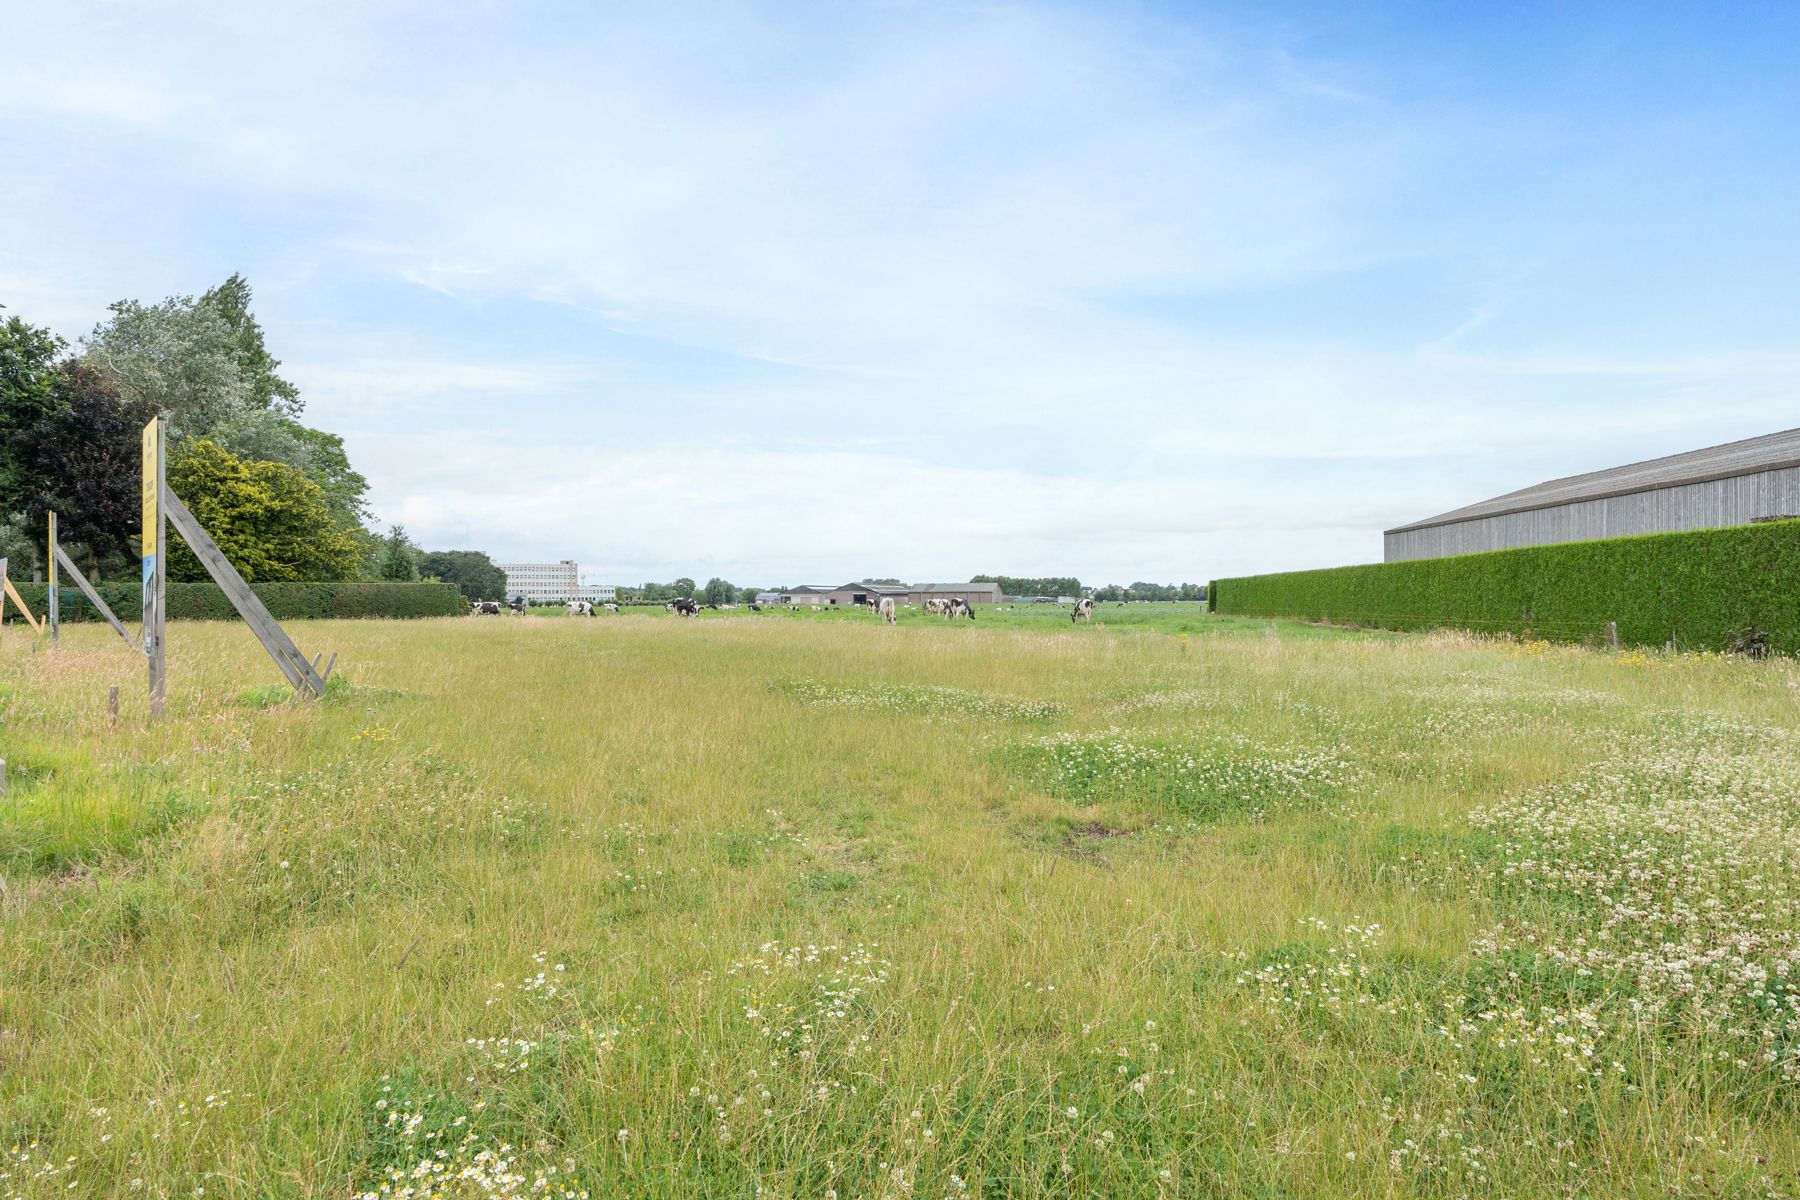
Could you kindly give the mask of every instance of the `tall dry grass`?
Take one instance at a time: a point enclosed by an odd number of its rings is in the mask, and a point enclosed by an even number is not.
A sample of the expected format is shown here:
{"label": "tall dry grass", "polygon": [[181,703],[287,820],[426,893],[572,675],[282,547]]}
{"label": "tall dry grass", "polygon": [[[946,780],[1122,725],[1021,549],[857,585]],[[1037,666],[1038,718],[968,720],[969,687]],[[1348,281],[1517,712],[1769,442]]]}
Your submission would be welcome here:
{"label": "tall dry grass", "polygon": [[[167,721],[144,720],[140,663],[96,628],[71,628],[53,653],[10,631],[0,646],[0,754],[13,764],[0,832],[0,1195],[515,1195],[1012,1196],[1788,1194],[1796,1189],[1794,1038],[1731,977],[1694,976],[1707,1001],[1658,1005],[1667,974],[1569,951],[1639,936],[1600,896],[1647,812],[1687,868],[1646,891],[1731,941],[1752,905],[1768,930],[1751,955],[1775,981],[1800,913],[1778,870],[1797,817],[1793,664],[1626,656],[1448,638],[1363,637],[1203,624],[1191,637],[1124,629],[744,619],[299,624],[298,643],[337,651],[351,685],[320,706],[268,704],[271,668],[245,630],[227,625],[176,626]],[[1742,812],[1741,835],[1666,834],[1703,804]],[[1528,865],[1540,845],[1584,866],[1565,884]],[[103,707],[110,682],[127,698],[117,730]]]}

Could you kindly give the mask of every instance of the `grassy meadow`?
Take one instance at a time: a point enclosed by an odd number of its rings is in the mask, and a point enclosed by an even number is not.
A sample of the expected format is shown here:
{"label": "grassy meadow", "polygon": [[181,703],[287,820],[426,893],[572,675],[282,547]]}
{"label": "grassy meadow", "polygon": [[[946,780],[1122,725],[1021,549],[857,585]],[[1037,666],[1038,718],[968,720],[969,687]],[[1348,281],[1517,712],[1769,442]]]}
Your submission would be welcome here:
{"label": "grassy meadow", "polygon": [[[1800,678],[1795,664],[1345,631],[1215,618],[1190,605],[1100,609],[1089,627],[1052,608],[882,626],[860,613],[293,623],[302,650],[337,652],[342,684],[321,704],[285,704],[274,668],[242,626],[173,624],[167,720],[146,722],[141,663],[101,626],[68,627],[54,652],[14,624],[0,637],[0,748],[10,779],[0,822],[0,1197],[711,1196],[727,1197],[1786,1196],[1800,1194]],[[115,682],[125,695],[116,728],[104,700]]]}

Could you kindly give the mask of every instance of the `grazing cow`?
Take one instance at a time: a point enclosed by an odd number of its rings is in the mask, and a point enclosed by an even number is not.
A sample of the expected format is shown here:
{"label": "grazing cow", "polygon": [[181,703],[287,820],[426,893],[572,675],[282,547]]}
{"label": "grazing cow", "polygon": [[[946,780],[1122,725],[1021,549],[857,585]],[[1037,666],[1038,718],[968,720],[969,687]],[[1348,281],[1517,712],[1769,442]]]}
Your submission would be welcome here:
{"label": "grazing cow", "polygon": [[619,607],[617,603],[608,602],[603,605],[604,611],[611,613],[619,613]]}
{"label": "grazing cow", "polygon": [[473,604],[471,610],[471,615],[502,615],[503,607],[499,601],[489,601],[480,601]]}
{"label": "grazing cow", "polygon": [[691,598],[682,597],[675,599],[669,608],[679,617],[697,617],[701,607]]}
{"label": "grazing cow", "polygon": [[753,602],[747,606],[749,611],[754,612],[762,612],[762,604]]}
{"label": "grazing cow", "polygon": [[526,599],[521,594],[511,598],[507,603],[507,608],[515,615],[522,616],[526,615],[528,605]]}
{"label": "grazing cow", "polygon": [[923,603],[924,610],[928,613],[934,615],[944,615],[947,610],[947,601],[936,598],[927,598]]}
{"label": "grazing cow", "polygon": [[1082,598],[1075,603],[1071,619],[1072,623],[1086,620],[1091,623],[1094,606],[1094,601],[1090,598]]}
{"label": "grazing cow", "polygon": [[888,624],[893,625],[897,623],[897,614],[894,600],[890,597],[883,596],[874,606],[880,618]]}
{"label": "grazing cow", "polygon": [[975,619],[974,610],[964,597],[954,597],[948,603],[946,614],[947,619],[953,620],[958,617],[965,616],[972,621]]}
{"label": "grazing cow", "polygon": [[591,602],[584,600],[568,600],[565,606],[569,615],[594,617],[595,613],[594,607]]}

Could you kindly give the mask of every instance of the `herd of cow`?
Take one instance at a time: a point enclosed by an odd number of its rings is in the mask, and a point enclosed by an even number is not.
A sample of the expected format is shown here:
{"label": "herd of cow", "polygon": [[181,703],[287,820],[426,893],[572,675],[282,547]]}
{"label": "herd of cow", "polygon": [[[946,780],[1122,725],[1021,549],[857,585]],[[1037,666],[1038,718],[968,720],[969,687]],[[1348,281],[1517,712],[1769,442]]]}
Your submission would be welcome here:
{"label": "herd of cow", "polygon": [[[973,621],[975,617],[973,606],[963,597],[927,598],[923,603],[924,612],[951,620],[963,617]],[[524,597],[516,596],[507,601],[478,601],[471,604],[471,615],[525,615],[528,605]],[[587,600],[568,600],[564,606],[569,615],[594,617],[601,611],[619,613],[619,605],[610,601],[598,606]],[[867,605],[881,620],[890,625],[897,623],[897,605],[892,597],[881,597]],[[697,617],[702,606],[692,598],[682,597],[665,604],[665,610],[680,617]],[[1095,602],[1090,597],[1076,601],[1071,622],[1091,621]],[[707,609],[732,610],[734,605],[706,604]],[[762,612],[762,604],[751,603],[746,607],[753,612]],[[789,603],[789,611],[800,612],[804,606]]]}

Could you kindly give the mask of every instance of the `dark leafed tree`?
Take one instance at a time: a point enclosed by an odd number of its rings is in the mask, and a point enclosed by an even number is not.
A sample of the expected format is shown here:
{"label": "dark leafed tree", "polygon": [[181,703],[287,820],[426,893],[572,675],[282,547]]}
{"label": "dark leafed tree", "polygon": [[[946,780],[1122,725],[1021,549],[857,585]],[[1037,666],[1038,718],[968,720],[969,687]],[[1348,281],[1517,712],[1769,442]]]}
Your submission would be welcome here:
{"label": "dark leafed tree", "polygon": [[684,597],[693,597],[696,589],[695,581],[691,578],[681,577],[674,580],[671,586],[675,596]]}
{"label": "dark leafed tree", "polygon": [[31,480],[32,491],[24,507],[34,527],[40,527],[48,510],[58,512],[60,540],[84,554],[91,574],[104,575],[136,562],[141,521],[141,432],[156,411],[152,403],[125,399],[106,376],[81,360],[62,363],[52,375],[53,405],[34,424],[12,436],[9,450],[18,469]]}
{"label": "dark leafed tree", "polygon": [[0,516],[20,512],[34,486],[28,475],[22,474],[11,446],[13,438],[49,416],[59,402],[54,384],[57,358],[66,344],[48,330],[34,327],[15,316],[0,322]]}

